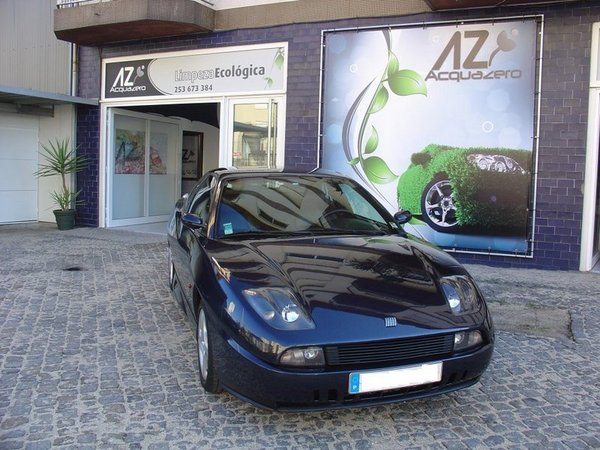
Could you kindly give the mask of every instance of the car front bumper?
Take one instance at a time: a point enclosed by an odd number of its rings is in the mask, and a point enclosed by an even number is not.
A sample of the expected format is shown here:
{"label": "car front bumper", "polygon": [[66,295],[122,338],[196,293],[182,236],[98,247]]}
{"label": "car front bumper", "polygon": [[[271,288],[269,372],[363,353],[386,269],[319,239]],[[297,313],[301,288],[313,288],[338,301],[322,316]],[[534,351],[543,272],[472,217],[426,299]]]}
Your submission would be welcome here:
{"label": "car front bumper", "polygon": [[360,394],[349,394],[349,374],[357,370],[315,371],[303,371],[285,370],[268,364],[242,348],[233,339],[225,339],[216,332],[213,337],[214,351],[214,361],[224,389],[232,394],[261,408],[281,410],[317,410],[392,403],[442,394],[471,386],[478,381],[490,362],[493,351],[493,344],[488,344],[472,353],[438,360],[443,363],[442,378],[440,382],[400,389]]}

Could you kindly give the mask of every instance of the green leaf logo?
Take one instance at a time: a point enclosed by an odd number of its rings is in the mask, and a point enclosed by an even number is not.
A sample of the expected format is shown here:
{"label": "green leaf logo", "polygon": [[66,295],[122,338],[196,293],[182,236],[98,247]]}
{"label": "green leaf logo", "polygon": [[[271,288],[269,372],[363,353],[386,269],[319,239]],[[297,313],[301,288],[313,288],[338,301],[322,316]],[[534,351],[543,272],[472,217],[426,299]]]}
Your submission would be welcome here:
{"label": "green leaf logo", "polygon": [[372,153],[377,149],[379,141],[379,137],[376,129],[372,125],[371,134],[371,135],[366,145],[364,153],[368,154]]}
{"label": "green leaf logo", "polygon": [[[398,176],[392,172],[385,160],[373,155],[379,147],[380,140],[378,131],[370,122],[374,114],[380,111],[387,105],[391,92],[399,96],[406,96],[418,94],[427,95],[427,88],[424,80],[416,71],[408,69],[401,70],[398,58],[392,51],[392,38],[391,31],[385,29],[383,32],[387,47],[387,63],[379,78],[374,78],[362,91],[353,104],[344,121],[344,131],[343,148],[349,164],[363,181],[372,184],[387,184],[397,180]],[[351,138],[350,134],[351,125],[355,119],[359,105],[367,95],[367,91],[372,92],[373,83],[377,83],[365,113],[359,123],[358,138],[356,144],[356,150],[359,156],[353,157],[355,149],[350,147]],[[362,168],[361,172],[358,167]]]}
{"label": "green leaf logo", "polygon": [[397,95],[404,96],[418,94],[427,95],[427,89],[423,79],[416,71],[404,69],[406,70],[399,70],[388,76],[388,82],[391,90]]}
{"label": "green leaf logo", "polygon": [[381,85],[378,90],[372,103],[369,112],[371,114],[375,113],[381,110],[386,105],[389,98],[389,94],[387,89],[382,85]]}
{"label": "green leaf logo", "polygon": [[274,61],[275,66],[279,69],[281,69],[283,66],[284,61],[284,57],[282,53],[280,52],[279,52],[276,57]]}
{"label": "green leaf logo", "polygon": [[384,160],[376,156],[372,156],[363,160],[363,169],[368,179],[372,182],[378,184],[386,184],[395,181],[398,177],[390,169]]}
{"label": "green leaf logo", "polygon": [[387,69],[387,74],[389,78],[392,74],[393,74],[399,71],[399,62],[397,58],[394,54],[390,52],[389,55]]}

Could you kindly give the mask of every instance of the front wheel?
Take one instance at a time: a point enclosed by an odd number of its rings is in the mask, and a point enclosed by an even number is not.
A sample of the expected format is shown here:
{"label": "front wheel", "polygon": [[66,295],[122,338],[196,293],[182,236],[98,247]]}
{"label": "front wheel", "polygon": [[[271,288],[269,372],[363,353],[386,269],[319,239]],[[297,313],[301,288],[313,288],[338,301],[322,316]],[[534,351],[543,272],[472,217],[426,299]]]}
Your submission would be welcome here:
{"label": "front wheel", "polygon": [[220,381],[216,374],[213,361],[213,351],[211,331],[209,326],[203,306],[201,304],[198,316],[197,330],[198,364],[201,383],[203,387],[207,392],[216,394],[222,391]]}
{"label": "front wheel", "polygon": [[423,218],[428,225],[435,230],[441,232],[455,232],[459,227],[456,214],[456,208],[453,197],[453,189],[449,180],[445,179],[438,179],[430,182],[426,187],[423,194],[421,204]]}

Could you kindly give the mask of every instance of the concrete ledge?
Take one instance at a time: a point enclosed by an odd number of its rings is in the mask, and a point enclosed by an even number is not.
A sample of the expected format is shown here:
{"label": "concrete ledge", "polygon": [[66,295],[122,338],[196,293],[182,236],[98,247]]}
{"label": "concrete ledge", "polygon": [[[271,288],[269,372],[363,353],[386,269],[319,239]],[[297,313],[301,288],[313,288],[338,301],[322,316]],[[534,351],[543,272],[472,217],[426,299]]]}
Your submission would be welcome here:
{"label": "concrete ledge", "polygon": [[108,43],[213,31],[215,20],[215,11],[205,6],[191,0],[171,0],[167,2],[159,0],[114,0],[107,2],[88,4],[75,7],[56,9],[54,13],[54,30],[57,38],[82,45],[98,45]]}

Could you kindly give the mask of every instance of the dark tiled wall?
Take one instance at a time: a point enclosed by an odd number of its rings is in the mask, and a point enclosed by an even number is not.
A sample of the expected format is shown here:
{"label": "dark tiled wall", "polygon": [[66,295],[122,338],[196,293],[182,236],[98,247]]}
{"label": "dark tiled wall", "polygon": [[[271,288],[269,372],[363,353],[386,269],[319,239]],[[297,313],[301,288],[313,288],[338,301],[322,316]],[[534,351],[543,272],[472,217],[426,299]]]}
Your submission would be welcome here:
{"label": "dark tiled wall", "polygon": [[544,14],[544,43],[541,99],[535,239],[533,258],[518,258],[481,255],[458,255],[463,262],[508,266],[565,269],[578,269],[583,196],[582,189],[585,160],[585,143],[587,128],[588,82],[592,24],[600,19],[600,5],[596,2],[582,1],[536,8],[530,7],[485,9],[462,12],[427,14],[392,18],[362,19],[306,24],[295,24],[265,29],[236,30],[227,32],[139,42],[94,49],[81,49],[80,93],[89,97],[98,97],[100,91],[99,58],[161,52],[287,41],[289,48],[286,135],[286,168],[311,169],[317,165],[320,72],[321,56],[321,34],[323,30],[406,23],[410,24],[501,17],[517,17],[534,14]]}
{"label": "dark tiled wall", "polygon": [[85,170],[77,174],[77,189],[81,190],[80,199],[82,202],[77,207],[77,211],[76,224],[82,226],[99,226],[99,220],[99,138],[100,116],[98,107],[89,107],[79,106],[77,112],[77,142],[78,146],[77,151],[79,155],[83,155],[89,160]]}

